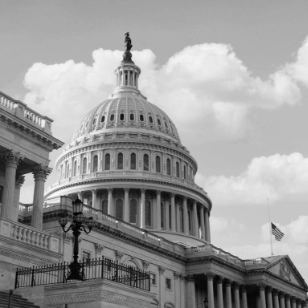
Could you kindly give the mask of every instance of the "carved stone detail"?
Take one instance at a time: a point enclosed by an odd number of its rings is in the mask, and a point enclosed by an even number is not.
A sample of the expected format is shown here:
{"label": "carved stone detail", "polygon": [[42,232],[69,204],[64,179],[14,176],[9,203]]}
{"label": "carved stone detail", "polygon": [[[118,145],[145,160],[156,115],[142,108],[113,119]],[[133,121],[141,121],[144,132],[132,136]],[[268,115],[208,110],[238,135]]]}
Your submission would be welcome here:
{"label": "carved stone detail", "polygon": [[206,275],[208,280],[213,280],[213,279],[215,275],[214,273],[210,272],[209,271]]}
{"label": "carved stone detail", "polygon": [[115,250],[115,253],[117,261],[120,261],[124,254],[124,253],[121,252],[117,250]]}
{"label": "carved stone detail", "polygon": [[23,157],[20,152],[12,150],[8,150],[1,156],[1,160],[4,161],[5,165],[8,166],[12,167],[17,168],[18,164],[24,159],[24,155]]}
{"label": "carved stone detail", "polygon": [[103,245],[96,243],[94,243],[95,250],[97,253],[101,253],[104,247],[103,246]]}
{"label": "carved stone detail", "polygon": [[179,279],[180,275],[180,274],[174,271],[173,274],[174,274],[174,278],[175,280]]}
{"label": "carved stone detail", "polygon": [[17,176],[15,184],[16,188],[20,188],[24,183],[25,181],[25,176]]}
{"label": "carved stone detail", "polygon": [[151,263],[145,260],[142,260],[143,266],[145,270],[148,270],[148,268],[150,264]]}
{"label": "carved stone detail", "polygon": [[35,181],[36,180],[41,180],[45,181],[52,170],[53,169],[47,166],[41,165],[43,164],[38,164],[32,169]]}
{"label": "carved stone detail", "polygon": [[165,268],[161,266],[158,266],[159,273],[162,274],[165,272]]}

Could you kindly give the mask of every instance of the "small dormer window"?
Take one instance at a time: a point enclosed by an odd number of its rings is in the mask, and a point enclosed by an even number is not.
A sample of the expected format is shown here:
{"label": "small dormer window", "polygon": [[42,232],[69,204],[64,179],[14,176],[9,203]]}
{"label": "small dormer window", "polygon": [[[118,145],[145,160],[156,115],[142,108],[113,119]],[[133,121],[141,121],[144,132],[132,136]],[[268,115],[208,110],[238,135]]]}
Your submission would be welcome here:
{"label": "small dormer window", "polygon": [[110,121],[114,121],[114,114],[111,114],[110,117]]}
{"label": "small dormer window", "polygon": [[140,114],[140,121],[143,122],[144,121],[144,117],[143,114]]}
{"label": "small dormer window", "polygon": [[153,121],[153,117],[151,116],[149,116],[149,121],[152,125]]}
{"label": "small dormer window", "polygon": [[101,123],[104,123],[105,121],[105,115],[103,115],[101,119]]}
{"label": "small dormer window", "polygon": [[124,113],[121,113],[120,116],[120,120],[123,121],[124,121],[125,117]]}
{"label": "small dormer window", "polygon": [[157,122],[159,126],[161,126],[161,122],[159,118],[157,118]]}
{"label": "small dormer window", "polygon": [[134,114],[132,112],[130,115],[130,120],[133,121],[134,119]]}

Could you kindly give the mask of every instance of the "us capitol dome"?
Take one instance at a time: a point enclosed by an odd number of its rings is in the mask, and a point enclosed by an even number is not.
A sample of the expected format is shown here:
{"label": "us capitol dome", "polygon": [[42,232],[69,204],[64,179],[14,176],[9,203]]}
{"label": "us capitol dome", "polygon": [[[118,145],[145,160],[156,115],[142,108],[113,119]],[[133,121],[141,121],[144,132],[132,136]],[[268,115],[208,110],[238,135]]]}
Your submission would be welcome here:
{"label": "us capitol dome", "polygon": [[74,200],[77,196],[88,206],[99,211],[107,217],[126,222],[172,241],[188,246],[195,246],[210,242],[210,226],[209,219],[211,208],[211,201],[204,190],[195,184],[194,178],[198,168],[197,163],[186,148],[182,144],[176,127],[168,115],[155,105],[147,101],[138,88],[138,80],[142,70],[132,60],[130,37],[123,56],[123,60],[115,70],[116,80],[116,87],[110,97],[88,112],[76,129],[71,142],[57,160],[55,168],[59,180],[46,191],[45,200],[60,196],[67,196]]}

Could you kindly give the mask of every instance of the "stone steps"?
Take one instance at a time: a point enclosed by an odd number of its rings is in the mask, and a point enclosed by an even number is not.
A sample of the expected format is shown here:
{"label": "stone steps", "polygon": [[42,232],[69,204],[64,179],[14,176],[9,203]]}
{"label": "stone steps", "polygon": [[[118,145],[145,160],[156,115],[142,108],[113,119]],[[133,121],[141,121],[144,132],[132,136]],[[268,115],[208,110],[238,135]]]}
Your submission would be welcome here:
{"label": "stone steps", "polygon": [[[35,305],[24,298],[22,296],[13,294],[11,300],[11,308],[40,308],[40,307]],[[9,300],[9,291],[0,291],[0,308],[8,308]]]}

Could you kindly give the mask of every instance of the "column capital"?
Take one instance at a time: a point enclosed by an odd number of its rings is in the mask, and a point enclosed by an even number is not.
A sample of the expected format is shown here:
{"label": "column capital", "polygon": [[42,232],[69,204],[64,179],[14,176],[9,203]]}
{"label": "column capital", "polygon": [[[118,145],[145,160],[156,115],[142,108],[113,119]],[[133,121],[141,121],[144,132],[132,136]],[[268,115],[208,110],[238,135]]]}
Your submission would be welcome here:
{"label": "column capital", "polygon": [[213,280],[213,279],[215,275],[213,272],[208,272],[207,274],[206,272],[207,280]]}
{"label": "column capital", "polygon": [[108,193],[112,193],[113,189],[114,188],[108,188],[107,191],[108,189]]}
{"label": "column capital", "polygon": [[165,268],[161,266],[158,266],[159,273],[162,274],[165,272]]}
{"label": "column capital", "polygon": [[33,175],[35,180],[41,180],[45,181],[47,177],[50,173],[52,170],[53,169],[49,167],[41,164],[37,164],[32,170]]}
{"label": "column capital", "polygon": [[259,289],[262,291],[264,291],[266,287],[266,284],[262,283],[258,284]]}
{"label": "column capital", "polygon": [[194,282],[195,280],[195,279],[194,275],[189,275],[185,277],[185,280],[188,282]]}
{"label": "column capital", "polygon": [[162,191],[160,190],[156,190],[157,195],[161,195]]}
{"label": "column capital", "polygon": [[267,293],[272,293],[273,289],[271,286],[267,286],[266,289]]}
{"label": "column capital", "polygon": [[142,194],[145,194],[146,189],[142,188],[140,190]]}
{"label": "column capital", "polygon": [[279,296],[280,297],[284,297],[285,296],[285,292],[281,291],[278,292]]}
{"label": "column capital", "polygon": [[3,162],[4,160],[5,165],[8,166],[12,167],[17,168],[18,164],[24,159],[24,155],[23,157],[20,152],[13,150],[6,150],[1,156],[0,158]]}
{"label": "column capital", "polygon": [[230,279],[225,278],[224,281],[226,286],[231,286],[231,282],[232,283]]}
{"label": "column capital", "polygon": [[242,292],[246,292],[246,285],[241,285],[241,290]]}
{"label": "column capital", "polygon": [[187,203],[187,197],[185,196],[183,196],[183,201],[186,201]]}
{"label": "column capital", "polygon": [[285,294],[285,298],[286,300],[290,300],[290,296],[291,297],[289,294]]}
{"label": "column capital", "polygon": [[174,278],[175,280],[179,279],[180,274],[174,271],[173,274],[174,274]]}
{"label": "column capital", "polygon": [[278,290],[273,288],[272,292],[274,296],[278,296]]}
{"label": "column capital", "polygon": [[93,193],[97,193],[97,189],[92,189],[91,192]]}
{"label": "column capital", "polygon": [[223,283],[224,278],[220,275],[215,276],[217,277],[217,283],[221,284],[222,283]]}
{"label": "column capital", "polygon": [[296,298],[293,296],[290,297],[292,303],[295,303],[296,302]]}
{"label": "column capital", "polygon": [[16,188],[20,188],[24,183],[25,179],[25,176],[17,176],[15,184]]}
{"label": "column capital", "polygon": [[130,190],[130,188],[124,188],[125,193],[126,192],[129,192]]}
{"label": "column capital", "polygon": [[234,289],[237,290],[239,290],[239,285],[240,287],[239,283],[235,282],[232,283]]}

